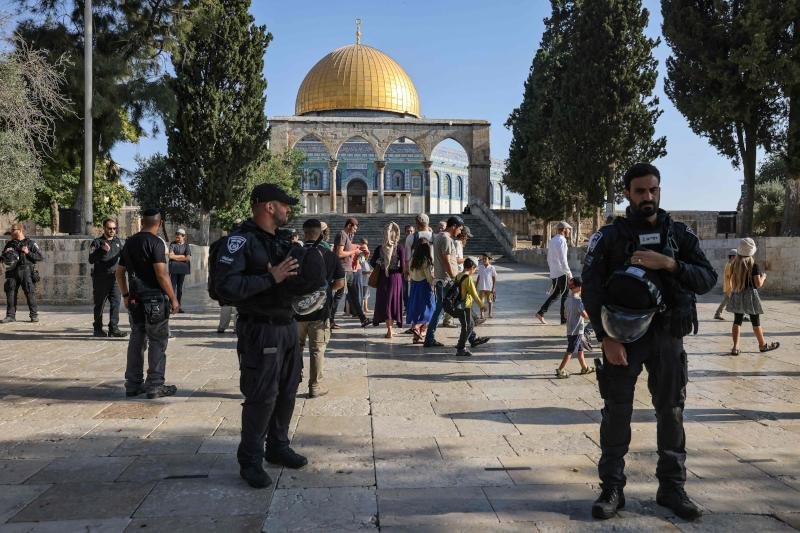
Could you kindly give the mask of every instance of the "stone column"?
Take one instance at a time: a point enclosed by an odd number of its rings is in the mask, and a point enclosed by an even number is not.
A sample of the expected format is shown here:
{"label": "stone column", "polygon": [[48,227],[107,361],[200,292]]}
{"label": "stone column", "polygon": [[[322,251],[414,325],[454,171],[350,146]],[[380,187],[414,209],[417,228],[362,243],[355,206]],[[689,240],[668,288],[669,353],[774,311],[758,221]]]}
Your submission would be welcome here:
{"label": "stone column", "polygon": [[492,185],[490,179],[490,164],[471,164],[469,167],[469,190],[468,203],[474,199],[478,199],[482,201],[491,208],[490,198],[491,198],[490,188]]}
{"label": "stone column", "polygon": [[337,174],[338,160],[331,158],[328,163],[330,172],[330,201],[331,213],[336,213],[337,209],[337,187],[336,183],[337,179]]}
{"label": "stone column", "polygon": [[423,196],[423,211],[426,213],[430,213],[430,193],[431,195],[430,186],[430,170],[432,166],[432,161],[425,160],[422,162],[424,167],[423,176],[423,182],[422,186]]}
{"label": "stone column", "polygon": [[377,171],[378,187],[378,212],[383,213],[385,212],[385,199],[384,195],[385,187],[385,161],[381,160],[376,160],[375,163]]}

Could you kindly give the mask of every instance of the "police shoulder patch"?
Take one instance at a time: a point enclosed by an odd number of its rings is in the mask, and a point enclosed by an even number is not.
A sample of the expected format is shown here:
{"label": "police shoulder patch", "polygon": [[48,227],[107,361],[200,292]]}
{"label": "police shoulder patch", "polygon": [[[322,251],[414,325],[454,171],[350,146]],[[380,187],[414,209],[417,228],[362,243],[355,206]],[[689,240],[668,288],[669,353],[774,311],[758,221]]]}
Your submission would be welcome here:
{"label": "police shoulder patch", "polygon": [[234,254],[242,248],[246,242],[246,238],[240,235],[233,235],[228,238],[227,244],[227,249],[229,253]]}
{"label": "police shoulder patch", "polygon": [[587,253],[592,253],[601,239],[602,239],[603,235],[601,231],[596,231],[590,238],[587,248]]}

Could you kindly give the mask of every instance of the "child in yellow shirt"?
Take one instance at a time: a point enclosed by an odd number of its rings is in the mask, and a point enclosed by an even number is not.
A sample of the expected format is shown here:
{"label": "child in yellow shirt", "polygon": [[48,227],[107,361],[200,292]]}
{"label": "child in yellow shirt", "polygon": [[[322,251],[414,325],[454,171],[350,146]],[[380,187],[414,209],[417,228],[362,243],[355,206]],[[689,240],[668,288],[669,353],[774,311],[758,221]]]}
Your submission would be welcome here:
{"label": "child in yellow shirt", "polygon": [[463,264],[463,271],[456,276],[455,282],[460,288],[460,296],[464,308],[453,317],[458,319],[461,325],[461,330],[457,346],[456,356],[470,356],[473,354],[465,347],[468,340],[472,348],[490,341],[490,337],[477,337],[474,329],[475,325],[471,309],[474,301],[483,310],[485,305],[477,291],[474,281],[472,277],[475,273],[477,269],[477,265],[474,260],[470,258],[466,258]]}

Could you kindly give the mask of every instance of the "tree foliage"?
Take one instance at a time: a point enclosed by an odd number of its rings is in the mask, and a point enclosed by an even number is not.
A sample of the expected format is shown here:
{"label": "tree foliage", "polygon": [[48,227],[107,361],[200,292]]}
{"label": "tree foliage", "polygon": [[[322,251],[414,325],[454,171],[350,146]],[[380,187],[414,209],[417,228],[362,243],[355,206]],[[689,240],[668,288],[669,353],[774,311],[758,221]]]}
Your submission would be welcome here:
{"label": "tree foliage", "polygon": [[257,26],[248,11],[250,0],[199,0],[194,6],[173,58],[175,77],[172,87],[177,98],[175,120],[168,131],[169,158],[175,167],[177,180],[186,192],[189,201],[204,213],[230,208],[247,195],[248,178],[264,157],[268,134],[264,109],[266,82],[263,76],[264,54],[272,37],[263,26]]}
{"label": "tree foliage", "polygon": [[165,219],[179,225],[194,226],[198,224],[197,208],[190,202],[184,189],[178,181],[173,166],[164,154],[156,154],[150,157],[137,159],[137,169],[133,172],[130,182],[134,197],[142,210],[153,208],[160,209]]}
{"label": "tree foliage", "polygon": [[672,51],[667,63],[666,93],[686,119],[694,132],[703,137],[737,168],[742,168],[744,177],[742,234],[748,234],[752,231],[757,149],[761,146],[769,152],[781,138],[785,105],[779,81],[782,62],[776,52],[780,41],[780,27],[776,23],[775,5],[781,3],[770,0],[717,0],[713,2],[697,2],[693,0],[662,0],[663,34]]}
{"label": "tree foliage", "polygon": [[43,187],[42,165],[53,143],[55,122],[59,116],[65,115],[68,102],[60,91],[64,81],[63,71],[68,63],[63,54],[51,64],[43,51],[31,49],[24,41],[12,38],[13,48],[0,51],[0,190],[4,191],[0,199],[0,212],[19,212],[33,207],[37,191]]}

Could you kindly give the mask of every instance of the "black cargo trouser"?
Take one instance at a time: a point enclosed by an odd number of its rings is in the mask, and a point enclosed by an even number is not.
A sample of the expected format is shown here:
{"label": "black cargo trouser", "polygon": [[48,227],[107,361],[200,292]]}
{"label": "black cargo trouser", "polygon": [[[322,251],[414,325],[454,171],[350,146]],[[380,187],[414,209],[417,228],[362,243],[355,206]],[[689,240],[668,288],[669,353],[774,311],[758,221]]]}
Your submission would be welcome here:
{"label": "black cargo trouser", "polygon": [[19,268],[9,276],[6,277],[4,287],[7,303],[7,309],[6,316],[15,318],[18,299],[18,294],[20,287],[27,298],[30,318],[36,318],[38,315],[38,310],[35,287],[32,277],[32,268],[24,267],[26,268]]}
{"label": "black cargo trouser", "polygon": [[295,404],[295,397],[302,375],[302,357],[296,323],[292,321],[280,325],[252,321],[241,316],[237,323],[238,342],[237,347],[240,364],[240,388],[243,395],[241,441],[236,455],[240,465],[261,464],[266,447],[272,450],[284,449],[289,446],[289,427]]}
{"label": "black cargo trouser", "polygon": [[[125,387],[127,391],[138,391],[143,385],[146,390],[153,390],[165,383],[166,353],[169,337],[169,313],[165,313],[164,319],[156,323],[149,323],[145,316],[144,304],[138,301],[128,307],[131,332],[127,350],[127,359],[125,377]],[[145,350],[147,354],[147,365],[146,379],[144,375],[144,362]],[[169,307],[169,299],[164,294],[162,305]]]}
{"label": "black cargo trouser", "polygon": [[566,320],[565,311],[565,305],[566,299],[569,293],[567,274],[551,279],[551,289],[545,301],[540,308],[537,314],[544,316],[555,299],[560,297],[560,318],[562,322]]}
{"label": "black cargo trouser", "polygon": [[687,359],[682,340],[659,328],[651,327],[644,337],[633,343],[625,345],[629,366],[610,365],[604,356],[603,369],[598,369],[597,377],[601,395],[604,400],[600,432],[601,456],[598,466],[599,477],[604,487],[624,487],[626,480],[624,469],[624,457],[628,451],[631,438],[631,422],[635,383],[644,366],[648,370],[648,387],[656,413],[658,461],[656,475],[661,486],[683,486],[686,480],[685,460],[686,456],[683,414],[688,376]]}
{"label": "black cargo trouser", "polygon": [[114,329],[118,327],[121,295],[114,273],[97,273],[92,276],[94,309],[94,319],[93,326],[95,330],[102,329],[103,323],[103,313],[106,300],[109,302],[110,308],[109,328]]}

